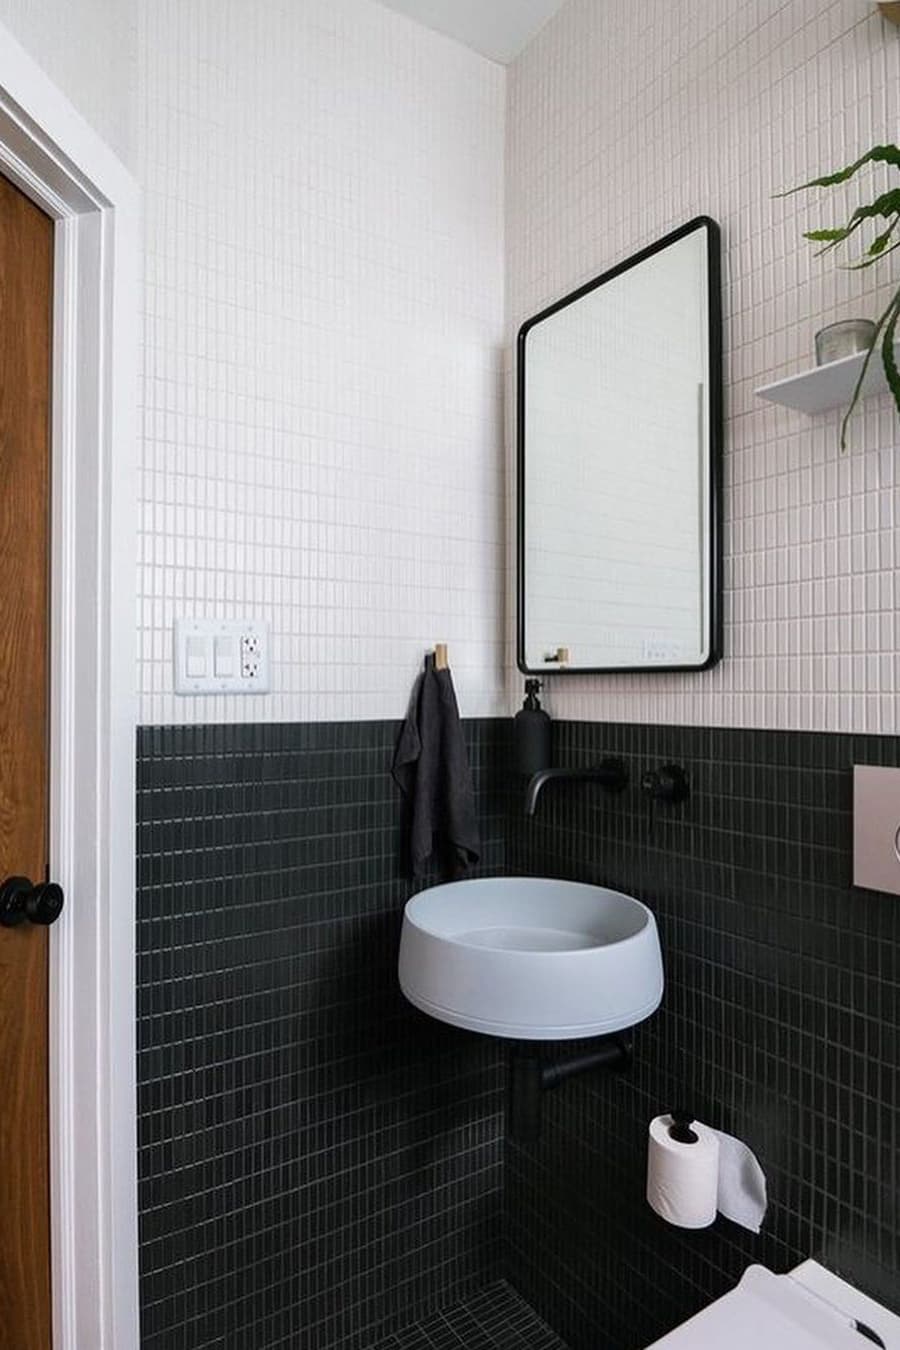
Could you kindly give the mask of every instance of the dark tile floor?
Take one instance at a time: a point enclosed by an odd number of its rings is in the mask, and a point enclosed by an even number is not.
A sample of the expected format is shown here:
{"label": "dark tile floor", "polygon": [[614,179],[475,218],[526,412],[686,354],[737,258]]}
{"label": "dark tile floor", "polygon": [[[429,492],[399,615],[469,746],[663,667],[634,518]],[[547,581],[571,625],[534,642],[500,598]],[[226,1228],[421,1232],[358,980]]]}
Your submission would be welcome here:
{"label": "dark tile floor", "polygon": [[566,1350],[565,1344],[505,1281],[497,1281],[475,1294],[399,1331],[378,1344],[375,1350]]}

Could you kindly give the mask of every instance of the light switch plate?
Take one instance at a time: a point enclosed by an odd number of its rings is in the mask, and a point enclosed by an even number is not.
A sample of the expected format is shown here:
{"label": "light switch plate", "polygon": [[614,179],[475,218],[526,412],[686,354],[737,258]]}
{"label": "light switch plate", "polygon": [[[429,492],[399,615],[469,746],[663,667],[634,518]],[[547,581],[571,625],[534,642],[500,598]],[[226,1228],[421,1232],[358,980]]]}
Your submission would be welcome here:
{"label": "light switch plate", "polygon": [[[266,621],[248,619],[226,620],[199,618],[180,618],[175,621],[174,639],[175,693],[185,695],[207,695],[223,693],[260,694],[270,692],[269,631]],[[225,664],[226,652],[231,658],[231,675],[225,676],[214,673]],[[205,674],[199,677],[188,673],[202,664]]]}
{"label": "light switch plate", "polygon": [[900,769],[878,766],[854,766],[854,865],[853,882],[859,887],[900,895]]}

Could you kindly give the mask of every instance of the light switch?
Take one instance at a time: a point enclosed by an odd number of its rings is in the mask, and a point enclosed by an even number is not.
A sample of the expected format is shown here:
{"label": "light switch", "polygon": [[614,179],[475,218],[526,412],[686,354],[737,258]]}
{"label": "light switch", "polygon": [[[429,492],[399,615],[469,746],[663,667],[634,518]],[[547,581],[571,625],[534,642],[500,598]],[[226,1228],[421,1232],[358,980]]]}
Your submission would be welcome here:
{"label": "light switch", "polygon": [[195,679],[203,679],[207,674],[207,664],[208,644],[205,637],[189,636],[186,641],[185,664],[185,670],[187,677]]}
{"label": "light switch", "polygon": [[854,884],[860,887],[900,895],[900,769],[878,766],[854,766]]}
{"label": "light switch", "polygon": [[174,690],[179,695],[262,694],[269,692],[269,629],[266,620],[250,619],[224,619],[200,617],[178,617],[174,626]]}
{"label": "light switch", "polygon": [[231,678],[235,673],[235,640],[231,637],[215,637],[214,642],[214,675],[218,678]]}

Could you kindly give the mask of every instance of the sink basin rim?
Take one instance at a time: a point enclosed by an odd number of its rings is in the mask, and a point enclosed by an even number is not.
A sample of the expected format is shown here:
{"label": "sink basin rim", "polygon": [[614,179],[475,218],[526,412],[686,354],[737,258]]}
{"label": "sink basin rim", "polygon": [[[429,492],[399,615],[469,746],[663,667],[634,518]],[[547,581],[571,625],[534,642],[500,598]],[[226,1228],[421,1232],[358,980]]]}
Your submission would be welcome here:
{"label": "sink basin rim", "polygon": [[[570,1040],[611,1035],[637,1025],[655,1012],[664,996],[665,980],[657,926],[652,910],[636,897],[584,882],[504,875],[445,883],[417,893],[405,905],[398,965],[399,986],[407,999],[422,1012],[451,1025],[490,1036],[528,1041]],[[567,938],[590,938],[589,946],[568,944]],[[532,934],[539,940],[517,943],[516,934]],[[497,941],[478,941],[479,936],[497,930]]]}
{"label": "sink basin rim", "polygon": [[[601,885],[547,877],[513,877],[477,878],[454,882],[449,882],[426,888],[409,899],[404,908],[404,918],[421,931],[439,941],[466,949],[483,949],[480,944],[466,940],[467,936],[478,929],[469,928],[460,937],[444,931],[422,920],[419,912],[427,906],[429,897],[458,886],[475,887],[485,883],[519,881],[534,883],[547,883],[547,888],[577,891],[597,891],[636,910],[641,921],[638,929],[622,937],[596,941],[587,946],[575,948],[528,948],[497,946],[489,949],[503,953],[504,959],[532,958],[536,956],[557,956],[561,950],[565,950],[567,960],[590,959],[597,951],[614,947],[621,948],[633,943],[646,941],[646,929],[655,927],[655,918],[649,907],[637,898]],[[539,924],[521,924],[523,928],[541,930]],[[510,929],[517,926],[507,918],[503,926]]]}

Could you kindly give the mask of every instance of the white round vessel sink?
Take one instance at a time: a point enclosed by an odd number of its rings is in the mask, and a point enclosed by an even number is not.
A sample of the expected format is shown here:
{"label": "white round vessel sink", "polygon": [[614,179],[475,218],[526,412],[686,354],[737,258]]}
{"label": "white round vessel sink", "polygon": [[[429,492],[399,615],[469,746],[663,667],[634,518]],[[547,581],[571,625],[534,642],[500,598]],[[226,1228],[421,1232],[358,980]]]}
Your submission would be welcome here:
{"label": "white round vessel sink", "polygon": [[522,1039],[571,1039],[609,1034],[638,1024],[659,1006],[664,988],[662,961],[656,924],[652,913],[641,901],[614,891],[586,884],[539,878],[481,878],[437,886],[414,896],[405,907],[399,957],[399,982],[404,995],[419,1009],[444,1022],[490,1035]]}

